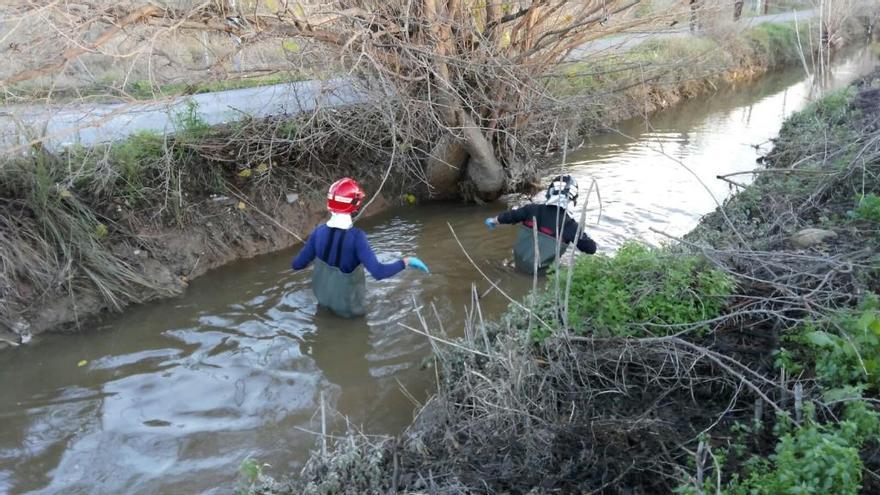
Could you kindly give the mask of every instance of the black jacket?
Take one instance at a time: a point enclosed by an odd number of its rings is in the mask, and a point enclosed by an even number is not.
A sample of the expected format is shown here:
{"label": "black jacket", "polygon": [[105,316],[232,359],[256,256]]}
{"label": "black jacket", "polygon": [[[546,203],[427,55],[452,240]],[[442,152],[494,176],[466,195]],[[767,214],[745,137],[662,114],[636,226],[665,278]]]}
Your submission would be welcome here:
{"label": "black jacket", "polygon": [[[532,203],[521,207],[503,212],[497,216],[498,222],[504,224],[524,223],[531,228],[532,218],[537,219],[539,231],[545,234],[555,238],[557,232],[561,232],[562,241],[566,243],[572,243],[577,233],[578,223],[564,209],[554,205],[545,205]],[[597,249],[596,243],[583,231],[575,244],[579,250],[588,254],[594,254]]]}

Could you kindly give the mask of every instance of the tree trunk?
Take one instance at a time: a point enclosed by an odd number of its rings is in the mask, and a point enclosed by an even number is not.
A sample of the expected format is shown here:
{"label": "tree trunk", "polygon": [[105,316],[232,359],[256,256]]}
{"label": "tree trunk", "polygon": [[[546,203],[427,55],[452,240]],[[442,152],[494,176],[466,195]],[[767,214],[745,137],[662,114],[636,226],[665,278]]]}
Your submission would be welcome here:
{"label": "tree trunk", "polygon": [[744,0],[736,0],[734,3],[734,21],[739,21],[741,17],[744,5]]}
{"label": "tree trunk", "polygon": [[505,172],[501,164],[496,157],[492,145],[483,134],[471,116],[466,114],[462,109],[457,112],[464,135],[464,145],[470,158],[467,167],[467,173],[483,199],[494,199],[500,194],[505,182]]}
{"label": "tree trunk", "polygon": [[447,199],[456,196],[458,192],[458,184],[467,165],[469,155],[463,143],[451,135],[445,135],[435,144],[427,161],[426,174],[430,188],[429,193],[432,197]]}

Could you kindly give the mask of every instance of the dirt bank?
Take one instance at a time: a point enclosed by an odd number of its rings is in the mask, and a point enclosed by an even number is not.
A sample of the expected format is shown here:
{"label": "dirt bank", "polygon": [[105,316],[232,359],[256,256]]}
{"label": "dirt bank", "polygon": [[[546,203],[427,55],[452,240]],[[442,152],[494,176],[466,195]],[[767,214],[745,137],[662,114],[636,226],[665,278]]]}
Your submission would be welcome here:
{"label": "dirt bank", "polygon": [[[880,304],[877,257],[880,220],[880,77],[879,71],[846,90],[830,95],[786,121],[765,166],[756,168],[757,180],[708,216],[685,238],[662,250],[627,244],[614,256],[581,257],[556,296],[553,280],[523,308],[514,306],[500,321],[468,327],[454,348],[436,340],[439,390],[411,428],[397,438],[367,437],[355,432],[318,449],[299,475],[277,482],[252,469],[243,482],[252,493],[651,493],[724,494],[829,493],[877,493],[880,372]],[[440,336],[441,329],[423,328],[430,335]]]}

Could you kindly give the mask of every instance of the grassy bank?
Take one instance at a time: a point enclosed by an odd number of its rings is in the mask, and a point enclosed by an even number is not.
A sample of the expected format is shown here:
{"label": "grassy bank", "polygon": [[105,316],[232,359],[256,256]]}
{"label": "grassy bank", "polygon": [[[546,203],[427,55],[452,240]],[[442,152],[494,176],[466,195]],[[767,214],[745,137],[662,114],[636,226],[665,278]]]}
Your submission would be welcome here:
{"label": "grassy bank", "polygon": [[[411,192],[422,198],[431,195],[420,183],[428,153],[440,131],[414,114],[399,117],[421,137],[417,140],[394,135],[391,129],[370,125],[400,112],[391,98],[344,109],[325,109],[313,115],[258,120],[247,118],[226,126],[207,127],[193,107],[177,116],[175,135],[141,133],[117,143],[87,149],[73,148],[57,154],[35,147],[20,156],[5,159],[0,169],[0,246],[0,327],[37,332],[80,325],[86,317],[183,290],[188,280],[210,268],[240,257],[289,246],[321,217],[320,192],[335,176],[357,175],[372,190],[377,189],[387,171],[391,176],[382,193],[392,199]],[[641,45],[631,52],[599,63],[602,74],[585,74],[586,67],[574,64],[548,80],[548,92],[565,100],[578,132],[591,133],[623,118],[672,104],[678,98],[695,96],[711,89],[716,82],[752,74],[792,61],[793,26],[762,25],[745,33],[736,43],[746,48],[729,49],[710,39],[666,39]],[[532,121],[536,143],[525,143],[537,151],[561,144],[561,133],[541,134],[560,113],[556,107],[537,111]],[[645,80],[645,69],[653,75]]]}
{"label": "grassy bank", "polygon": [[121,82],[109,81],[105,84],[95,83],[74,88],[49,88],[11,89],[9,94],[27,94],[26,98],[21,96],[11,97],[7,94],[5,103],[18,103],[22,101],[34,101],[44,100],[48,102],[59,103],[74,100],[104,101],[127,100],[149,101],[161,98],[166,98],[264,86],[308,80],[310,76],[300,73],[287,73],[277,72],[265,75],[251,75],[244,77],[230,77],[224,80],[207,81],[158,83],[147,79]]}
{"label": "grassy bank", "polygon": [[[775,69],[802,64],[802,55],[809,64],[811,58],[809,42],[811,34],[807,23],[764,23],[739,32],[718,31],[701,37],[672,37],[646,41],[623,53],[612,53],[594,63],[574,62],[561,67],[558,72],[549,75],[548,88],[555,97],[569,100],[571,104],[581,109],[570,131],[580,135],[587,135],[609,129],[615,122],[643,115],[672,106],[681,101],[717,91],[719,86],[751,80]],[[853,25],[847,35],[858,38],[858,28]]]}
{"label": "grassy bank", "polygon": [[[552,275],[544,288],[496,322],[469,326],[455,348],[435,341],[435,359],[440,372],[438,393],[420,413],[414,424],[398,438],[369,438],[355,433],[319,448],[296,478],[272,481],[253,465],[245,465],[243,487],[253,493],[672,493],[761,494],[798,493],[876,493],[880,488],[878,393],[880,389],[880,291],[878,252],[880,228],[880,72],[847,89],[825,98],[787,120],[765,165],[755,170],[756,181],[708,216],[687,236],[659,250],[629,243],[614,256],[581,257],[570,271]],[[442,337],[438,330],[424,327],[424,332]]]}

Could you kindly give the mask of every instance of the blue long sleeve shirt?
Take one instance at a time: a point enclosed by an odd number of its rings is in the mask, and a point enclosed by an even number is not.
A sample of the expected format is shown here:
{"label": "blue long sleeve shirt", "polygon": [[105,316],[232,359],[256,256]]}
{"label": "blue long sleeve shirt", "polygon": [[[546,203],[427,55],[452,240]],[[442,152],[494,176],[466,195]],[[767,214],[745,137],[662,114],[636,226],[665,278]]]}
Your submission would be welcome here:
{"label": "blue long sleeve shirt", "polygon": [[388,264],[380,262],[370,246],[365,233],[361,230],[353,227],[347,230],[332,228],[323,223],[311,233],[305,245],[291,263],[293,270],[299,270],[306,267],[317,257],[329,265],[337,267],[344,273],[352,273],[361,263],[375,279],[380,280],[393,276],[405,268],[405,263],[401,260]]}

